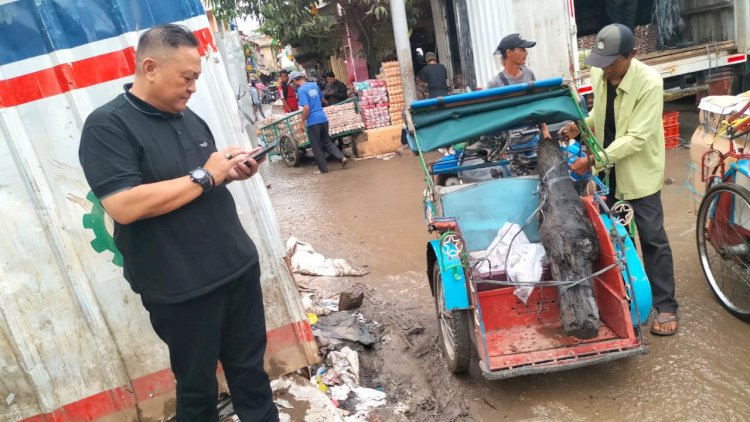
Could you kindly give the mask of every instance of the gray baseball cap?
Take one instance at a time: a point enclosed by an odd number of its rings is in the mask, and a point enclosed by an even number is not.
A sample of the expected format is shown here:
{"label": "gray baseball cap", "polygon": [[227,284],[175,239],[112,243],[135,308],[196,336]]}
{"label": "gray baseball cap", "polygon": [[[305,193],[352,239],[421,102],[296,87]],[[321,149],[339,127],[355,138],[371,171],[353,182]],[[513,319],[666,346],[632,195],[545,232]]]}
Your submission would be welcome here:
{"label": "gray baseball cap", "polygon": [[289,75],[290,80],[295,80],[300,78],[304,78],[304,74],[302,72],[298,71],[291,71]]}
{"label": "gray baseball cap", "polygon": [[618,56],[626,54],[633,50],[635,42],[634,36],[632,32],[627,26],[620,24],[610,24],[601,29],[597,34],[591,54],[585,59],[585,64],[600,68],[604,68],[609,66],[616,60]]}

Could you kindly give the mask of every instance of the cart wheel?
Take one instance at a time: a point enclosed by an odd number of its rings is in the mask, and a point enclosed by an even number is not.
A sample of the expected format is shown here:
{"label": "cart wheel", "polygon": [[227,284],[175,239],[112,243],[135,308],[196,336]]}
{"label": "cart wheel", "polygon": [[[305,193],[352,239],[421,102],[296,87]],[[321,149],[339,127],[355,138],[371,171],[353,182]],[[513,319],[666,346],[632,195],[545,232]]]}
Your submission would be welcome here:
{"label": "cart wheel", "polygon": [[300,153],[299,148],[295,141],[291,138],[287,136],[282,136],[280,139],[280,150],[282,157],[284,161],[288,167],[294,167],[298,165],[300,160]]}
{"label": "cart wheel", "polygon": [[434,290],[439,330],[440,343],[445,358],[449,368],[453,373],[458,374],[466,372],[470,365],[472,354],[472,346],[469,320],[471,311],[461,310],[446,311],[443,293],[443,284],[439,264],[435,263],[433,267],[433,274]]}
{"label": "cart wheel", "polygon": [[437,185],[442,186],[452,186],[460,184],[460,182],[459,178],[455,175],[451,174],[446,174],[448,175],[439,175],[437,181]]}
{"label": "cart wheel", "polygon": [[750,212],[750,191],[733,183],[717,183],[707,191],[701,203],[697,218],[696,237],[700,262],[707,281],[710,287],[722,306],[735,316],[750,323],[750,240],[747,217]]}

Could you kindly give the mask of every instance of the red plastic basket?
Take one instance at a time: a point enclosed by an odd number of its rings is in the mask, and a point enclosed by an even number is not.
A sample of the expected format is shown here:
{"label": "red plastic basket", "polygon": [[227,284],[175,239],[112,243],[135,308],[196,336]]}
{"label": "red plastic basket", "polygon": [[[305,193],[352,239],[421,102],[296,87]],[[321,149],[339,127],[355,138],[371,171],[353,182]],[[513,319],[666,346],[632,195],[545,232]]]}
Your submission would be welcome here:
{"label": "red plastic basket", "polygon": [[664,127],[671,125],[679,124],[679,112],[677,111],[672,111],[670,112],[664,112],[662,116],[663,123]]}
{"label": "red plastic basket", "polygon": [[680,143],[679,134],[679,123],[672,124],[665,124],[664,127],[665,145],[665,149],[671,149],[679,147]]}
{"label": "red plastic basket", "polygon": [[664,128],[664,134],[665,138],[672,138],[676,137],[679,138],[679,124],[672,124],[670,125],[665,125]]}

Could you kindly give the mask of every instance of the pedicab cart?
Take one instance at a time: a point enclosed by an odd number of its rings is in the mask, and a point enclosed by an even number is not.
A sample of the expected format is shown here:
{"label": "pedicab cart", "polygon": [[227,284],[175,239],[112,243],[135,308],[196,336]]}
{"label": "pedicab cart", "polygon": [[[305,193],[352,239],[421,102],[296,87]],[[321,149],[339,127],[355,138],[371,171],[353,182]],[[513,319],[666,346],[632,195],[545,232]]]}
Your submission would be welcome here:
{"label": "pedicab cart", "polygon": [[[264,145],[278,140],[278,152],[289,167],[294,167],[298,165],[301,157],[310,146],[309,139],[305,125],[301,118],[302,110],[284,115],[284,117],[259,126],[257,130]],[[364,127],[360,115],[360,109],[356,98],[351,98],[335,105],[323,108],[329,118],[329,134],[332,141],[340,140],[345,137],[355,135],[363,131]],[[341,110],[342,114],[338,118],[331,115],[331,110]]]}
{"label": "pedicab cart", "polygon": [[[561,145],[567,164],[588,150],[606,163],[606,155],[586,126],[576,90],[559,78],[412,103],[407,115],[408,139],[413,150],[418,153],[425,176],[424,206],[427,228],[438,237],[427,244],[427,274],[435,300],[442,348],[449,367],[455,373],[467,371],[475,348],[482,374],[489,379],[502,379],[522,375],[569,369],[647,353],[641,326],[646,323],[651,307],[651,290],[633,243],[625,228],[633,214],[626,204],[617,204],[624,215],[608,209],[604,201],[606,186],[599,181],[593,194],[581,196],[586,216],[594,227],[599,244],[599,252],[592,269],[591,281],[600,319],[598,334],[591,338],[581,339],[565,334],[561,328],[561,311],[558,292],[580,281],[556,281],[551,279],[549,264],[544,265],[540,282],[511,281],[505,271],[482,268],[481,261],[471,257],[488,251],[502,226],[516,222],[529,242],[540,242],[538,219],[546,190],[553,183],[574,183],[571,175],[563,173],[565,181],[546,179],[534,173],[533,168],[539,136],[529,138],[529,131],[543,123],[575,122],[581,130],[583,147],[575,141]],[[468,144],[450,164],[441,159],[438,166],[429,166],[425,160],[425,153],[464,142]],[[498,170],[486,173],[485,180],[440,184],[442,174],[457,174],[478,168]],[[525,302],[513,293],[523,285],[534,288]],[[579,186],[589,186],[596,179],[588,175],[588,180],[577,180]],[[524,164],[522,171],[512,165],[519,158]],[[464,160],[466,156],[483,160]]]}

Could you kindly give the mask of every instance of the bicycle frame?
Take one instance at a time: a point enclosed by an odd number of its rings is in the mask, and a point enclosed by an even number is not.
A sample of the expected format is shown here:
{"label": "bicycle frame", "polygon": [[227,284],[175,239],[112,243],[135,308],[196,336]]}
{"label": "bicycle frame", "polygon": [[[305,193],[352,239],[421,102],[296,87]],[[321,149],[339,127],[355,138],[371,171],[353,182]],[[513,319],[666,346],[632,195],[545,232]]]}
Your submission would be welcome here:
{"label": "bicycle frame", "polygon": [[[717,137],[723,134],[729,135],[729,149],[725,154],[714,148],[712,142],[709,149],[702,155],[701,170],[702,182],[706,183],[706,192],[716,183],[734,183],[738,174],[750,178],[750,153],[745,153],[745,146],[737,147],[737,140],[748,135],[748,128],[750,128],[750,116],[740,117],[735,114],[726,121],[722,122],[722,130],[717,131]],[[731,196],[718,198],[716,203],[710,212],[712,221],[709,231],[711,244],[717,249],[728,245],[736,244],[746,241],[739,236],[750,237],[750,227],[747,228],[736,222],[736,208]],[[728,211],[719,213],[717,219],[717,209]],[[728,160],[733,160],[727,169]],[[716,244],[720,239],[724,245]],[[750,107],[750,101],[743,111]]]}

